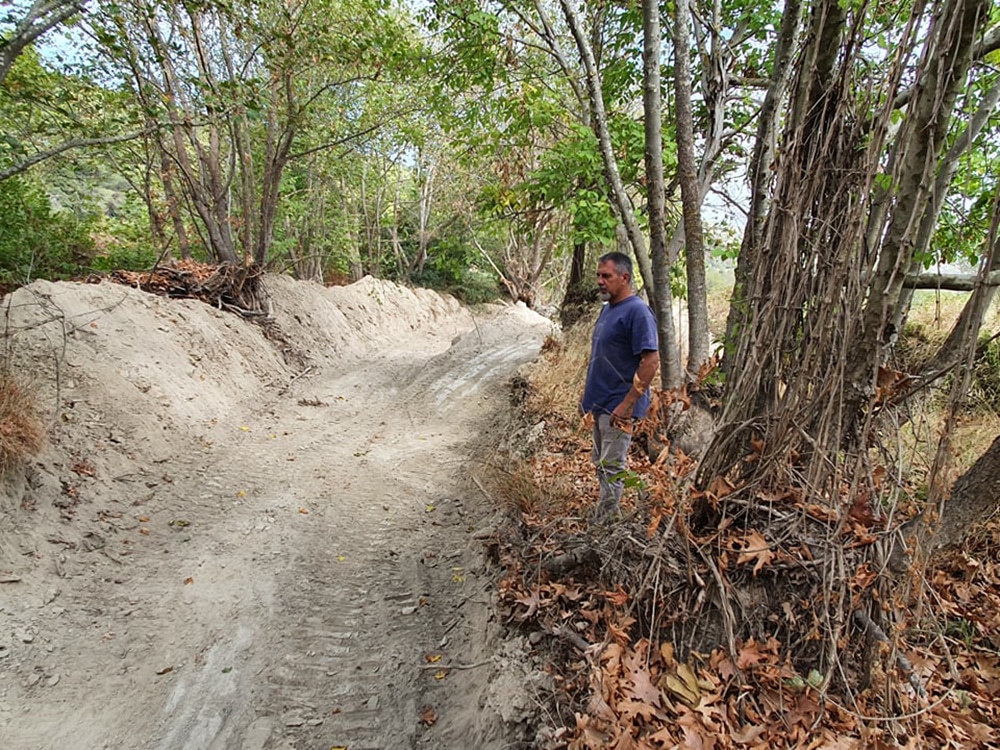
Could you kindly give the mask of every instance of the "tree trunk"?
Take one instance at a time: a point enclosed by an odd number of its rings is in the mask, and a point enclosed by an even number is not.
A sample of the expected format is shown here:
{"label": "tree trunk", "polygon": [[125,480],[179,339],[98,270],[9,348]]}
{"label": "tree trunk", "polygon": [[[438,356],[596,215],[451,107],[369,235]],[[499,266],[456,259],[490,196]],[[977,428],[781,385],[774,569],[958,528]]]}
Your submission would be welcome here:
{"label": "tree trunk", "polygon": [[[770,203],[770,191],[776,151],[780,108],[786,97],[792,71],[793,51],[799,35],[803,0],[786,0],[778,33],[771,78],[762,104],[750,164],[750,205],[742,243],[735,270],[732,302],[726,324],[725,341],[730,342],[738,334],[737,325],[744,303],[744,289],[755,261],[755,255],[762,242],[762,228]],[[731,362],[724,358],[723,369],[728,370]]]}
{"label": "tree trunk", "polygon": [[[172,156],[179,169],[179,173],[196,216],[200,218],[207,236],[207,249],[218,262],[236,262],[236,254],[229,226],[229,208],[227,187],[222,180],[221,166],[218,162],[219,154],[218,128],[210,125],[207,149],[191,121],[191,113],[184,108],[177,74],[173,64],[168,45],[163,41],[153,8],[146,6],[142,10],[145,14],[142,20],[146,34],[155,51],[162,78],[164,102],[168,113],[174,149]],[[197,156],[197,165],[191,160],[191,151]],[[136,82],[137,87],[144,85],[141,79]],[[192,25],[198,16],[192,13]]]}
{"label": "tree trunk", "polygon": [[861,337],[854,348],[857,354],[854,367],[849,371],[846,387],[852,392],[845,418],[851,420],[859,419],[861,406],[870,395],[877,367],[882,363],[887,324],[901,303],[904,280],[917,248],[917,239],[922,217],[931,201],[931,190],[946,143],[946,135],[957,97],[965,84],[978,28],[988,15],[988,0],[947,0],[933,29],[934,38],[922,67],[922,71],[911,106],[898,140],[900,155],[895,180],[896,188],[892,214],[881,245],[878,264],[870,283],[870,294],[863,316]]}
{"label": "tree trunk", "polygon": [[157,136],[156,145],[161,161],[161,180],[163,187],[167,210],[177,238],[180,257],[184,259],[191,259],[191,247],[181,208],[181,200],[175,187],[175,170],[165,150],[164,145]]}
{"label": "tree trunk", "polygon": [[702,366],[709,358],[709,337],[705,272],[703,230],[700,212],[701,204],[701,193],[694,151],[693,119],[691,103],[691,77],[688,22],[689,11],[688,0],[674,0],[674,27],[676,135],[678,154],[678,174],[681,187],[686,250],[686,263],[689,304],[688,349],[687,371],[689,378],[694,379]]}
{"label": "tree trunk", "polygon": [[672,311],[673,304],[670,280],[670,264],[666,251],[665,194],[662,140],[661,87],[660,63],[661,39],[658,0],[643,0],[642,7],[644,45],[643,50],[643,82],[645,157],[647,204],[649,220],[649,250],[654,281],[652,299],[659,337],[662,388],[667,389],[680,387],[683,377]]}
{"label": "tree trunk", "polygon": [[599,143],[605,174],[615,209],[624,228],[644,282],[651,295],[655,294],[655,281],[645,242],[622,182],[609,131],[599,72],[593,52],[581,25],[572,0],[560,0],[565,18],[576,43],[585,71],[593,124]]}
{"label": "tree trunk", "polygon": [[589,303],[596,300],[596,296],[593,292],[593,284],[589,282],[590,276],[587,272],[587,248],[585,242],[579,241],[574,243],[568,279],[559,314],[561,327],[566,330],[583,317]]}
{"label": "tree trunk", "polygon": [[[239,232],[239,240],[243,255],[248,257],[253,253],[256,239],[254,223],[251,219],[254,215],[257,195],[254,170],[253,151],[251,140],[251,128],[246,109],[242,108],[240,112],[230,117],[228,123],[233,146],[236,151],[240,184],[239,203],[242,216]],[[233,59],[228,38],[223,34],[220,39],[222,57],[230,80],[237,80],[239,75]]]}
{"label": "tree trunk", "polygon": [[[915,255],[919,256],[927,253],[931,245],[931,240],[952,181],[958,170],[961,157],[971,149],[976,139],[990,119],[1000,99],[1000,80],[998,80],[986,92],[969,124],[948,150],[942,160],[942,165],[935,180],[929,205],[922,218],[916,241]],[[911,263],[910,268],[898,306],[891,321],[892,328],[897,331],[901,330],[911,302],[913,290],[919,288],[940,288],[936,286],[924,287],[912,285],[911,280],[913,275],[919,274],[922,265],[916,257]],[[971,291],[978,282],[974,283],[963,291]]]}
{"label": "tree trunk", "polygon": [[[298,116],[291,71],[284,70],[280,79],[276,77],[272,86],[272,106],[268,111],[268,130],[265,143],[264,168],[260,198],[259,219],[253,256],[256,263],[264,265],[268,258],[274,235],[275,222],[280,196],[280,185],[296,133],[296,124]],[[283,100],[285,111],[285,124],[281,125],[276,113]]]}
{"label": "tree trunk", "polygon": [[970,528],[987,517],[1000,506],[1000,437],[997,437],[989,448],[974,464],[969,470],[955,481],[951,491],[951,497],[944,502],[941,517],[933,533],[933,546],[938,547],[949,546],[960,543],[964,539]]}

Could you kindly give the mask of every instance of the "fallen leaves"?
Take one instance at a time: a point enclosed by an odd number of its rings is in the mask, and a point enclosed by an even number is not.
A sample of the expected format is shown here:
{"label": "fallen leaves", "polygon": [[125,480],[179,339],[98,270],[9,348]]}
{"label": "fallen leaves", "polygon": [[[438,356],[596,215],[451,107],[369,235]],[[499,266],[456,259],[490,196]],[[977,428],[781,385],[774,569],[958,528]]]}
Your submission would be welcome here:
{"label": "fallen leaves", "polygon": [[[905,506],[889,522],[881,489],[893,481],[877,466],[860,492],[839,488],[819,491],[803,486],[749,487],[730,477],[709,478],[700,493],[680,493],[695,465],[687,457],[661,450],[652,464],[633,453],[631,468],[645,480],[641,497],[625,492],[622,521],[609,529],[594,530],[585,522],[597,496],[587,434],[547,413],[547,444],[524,471],[538,489],[534,496],[512,487],[513,529],[493,535],[492,551],[507,573],[498,587],[509,625],[521,632],[555,683],[552,714],[568,718],[546,748],[612,748],[733,750],[737,748],[806,748],[810,750],[962,748],[993,750],[1000,742],[1000,521],[993,521],[978,547],[933,563],[925,581],[917,573],[904,590],[893,588],[876,544],[915,511]],[[544,563],[587,545],[597,549],[596,564],[557,569]],[[885,629],[886,641],[869,642],[850,617],[864,607]],[[779,448],[753,438],[744,460],[758,464]],[[735,638],[724,638],[727,621]]]}
{"label": "fallen leaves", "polygon": [[766,565],[771,563],[775,556],[763,535],[758,530],[752,530],[739,541],[739,554],[737,560],[737,565],[749,562],[754,562],[753,573],[755,576]]}

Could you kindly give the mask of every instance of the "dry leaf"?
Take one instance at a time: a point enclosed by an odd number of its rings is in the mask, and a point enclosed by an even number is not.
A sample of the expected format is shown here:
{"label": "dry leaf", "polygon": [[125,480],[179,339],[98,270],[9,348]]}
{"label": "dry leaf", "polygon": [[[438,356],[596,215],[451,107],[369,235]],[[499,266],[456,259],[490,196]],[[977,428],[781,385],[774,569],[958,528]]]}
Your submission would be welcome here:
{"label": "dry leaf", "polygon": [[600,592],[608,602],[615,606],[620,607],[628,603],[630,599],[630,595],[620,587],[615,591],[604,591]]}
{"label": "dry leaf", "polygon": [[737,667],[742,670],[759,663],[768,659],[768,655],[760,652],[759,645],[755,640],[751,639],[741,649],[737,659]]}
{"label": "dry leaf", "polygon": [[741,542],[743,547],[737,560],[737,564],[753,561],[755,562],[753,572],[755,576],[763,566],[770,563],[775,556],[774,552],[770,550],[768,543],[760,532],[756,530],[751,530],[744,538]]}
{"label": "dry leaf", "polygon": [[[678,666],[678,675],[668,674],[664,682],[666,688],[681,701],[691,708],[697,707],[701,700],[701,692],[697,682],[688,666],[683,664]],[[686,670],[684,674],[680,670]]]}
{"label": "dry leaf", "polygon": [[739,730],[731,732],[731,736],[735,743],[742,745],[747,744],[753,744],[756,739],[765,731],[766,726],[762,725],[746,725]]}
{"label": "dry leaf", "polygon": [[514,598],[516,603],[525,605],[527,608],[526,612],[519,617],[524,621],[533,616],[537,611],[541,602],[540,593],[537,587],[534,587],[526,596]]}

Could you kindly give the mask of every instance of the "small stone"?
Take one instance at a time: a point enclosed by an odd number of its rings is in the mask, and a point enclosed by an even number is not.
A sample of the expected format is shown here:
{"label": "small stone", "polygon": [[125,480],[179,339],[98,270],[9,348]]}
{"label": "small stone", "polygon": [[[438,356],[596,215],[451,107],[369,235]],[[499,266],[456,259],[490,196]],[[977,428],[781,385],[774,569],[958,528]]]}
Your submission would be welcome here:
{"label": "small stone", "polygon": [[538,645],[544,638],[544,633],[540,631],[533,631],[528,637],[529,643],[533,646]]}
{"label": "small stone", "polygon": [[35,632],[32,630],[27,628],[15,630],[15,635],[18,639],[24,643],[30,643],[34,641],[35,637]]}
{"label": "small stone", "polygon": [[401,615],[412,615],[418,610],[418,606],[409,606],[401,608]]}
{"label": "small stone", "polygon": [[54,674],[50,676],[45,680],[45,687],[53,687],[59,683],[60,679],[60,674]]}

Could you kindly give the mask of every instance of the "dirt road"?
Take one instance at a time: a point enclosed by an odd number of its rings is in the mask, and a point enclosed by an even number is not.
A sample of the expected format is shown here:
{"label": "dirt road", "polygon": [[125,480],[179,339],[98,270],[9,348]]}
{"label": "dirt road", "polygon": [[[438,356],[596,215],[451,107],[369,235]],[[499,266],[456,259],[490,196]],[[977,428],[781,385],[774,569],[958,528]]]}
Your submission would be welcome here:
{"label": "dirt road", "polygon": [[170,302],[118,287],[43,284],[6,301],[13,336],[8,361],[32,365],[53,443],[23,478],[7,476],[0,501],[0,746],[8,750],[87,748],[170,750],[308,748],[486,748],[503,746],[503,724],[531,697],[490,685],[500,665],[489,639],[490,592],[476,539],[494,509],[465,480],[470,449],[503,404],[505,379],[536,354],[551,325],[523,308],[495,308],[473,316],[450,301],[374,282],[341,294],[277,279],[271,284],[285,342],[307,358],[282,360],[256,327],[195,302]]}

